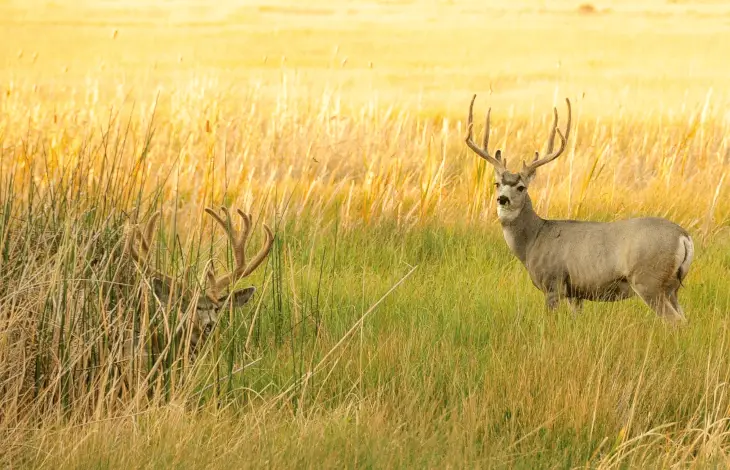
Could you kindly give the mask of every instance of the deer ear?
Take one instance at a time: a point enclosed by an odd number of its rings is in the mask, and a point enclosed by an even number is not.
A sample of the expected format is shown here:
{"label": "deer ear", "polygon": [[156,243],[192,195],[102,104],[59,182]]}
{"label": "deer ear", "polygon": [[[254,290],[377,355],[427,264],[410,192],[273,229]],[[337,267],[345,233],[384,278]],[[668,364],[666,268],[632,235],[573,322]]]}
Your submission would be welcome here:
{"label": "deer ear", "polygon": [[[231,301],[234,308],[243,306],[245,304],[251,299],[255,291],[255,287],[252,286],[242,289],[236,291],[231,294]],[[219,304],[223,304],[227,300],[228,296],[225,296],[219,299]]]}

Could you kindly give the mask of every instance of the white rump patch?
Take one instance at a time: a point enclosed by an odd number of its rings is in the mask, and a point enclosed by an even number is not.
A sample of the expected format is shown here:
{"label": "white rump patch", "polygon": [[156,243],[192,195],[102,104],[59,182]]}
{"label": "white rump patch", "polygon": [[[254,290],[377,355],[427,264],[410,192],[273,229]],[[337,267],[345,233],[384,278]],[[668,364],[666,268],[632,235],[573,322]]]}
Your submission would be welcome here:
{"label": "white rump patch", "polygon": [[691,237],[683,236],[679,238],[679,246],[677,252],[677,270],[680,280],[684,278],[688,272],[694,256],[694,246]]}

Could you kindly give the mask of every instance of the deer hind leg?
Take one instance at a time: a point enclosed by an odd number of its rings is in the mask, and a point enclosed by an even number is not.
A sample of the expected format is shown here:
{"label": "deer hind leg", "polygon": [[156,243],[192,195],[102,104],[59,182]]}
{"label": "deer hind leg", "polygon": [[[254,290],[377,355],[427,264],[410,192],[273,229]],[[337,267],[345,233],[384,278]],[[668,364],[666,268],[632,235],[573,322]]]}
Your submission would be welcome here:
{"label": "deer hind leg", "polygon": [[667,301],[681,321],[685,321],[686,319],[683,310],[678,301],[678,291],[681,286],[681,273],[678,273],[677,278],[671,278],[666,285],[665,294]]}
{"label": "deer hind leg", "polygon": [[676,323],[683,322],[685,319],[683,314],[675,308],[674,303],[671,299],[671,294],[666,290],[661,288],[654,283],[633,282],[632,287],[639,297],[660,317],[672,323]]}
{"label": "deer hind leg", "polygon": [[675,310],[683,316],[684,316],[684,314],[683,310],[678,302],[677,294],[677,290],[673,290],[668,294],[668,298],[671,304]]}
{"label": "deer hind leg", "polygon": [[664,318],[672,323],[678,324],[679,323],[684,323],[686,320],[682,312],[676,309],[668,294],[663,297],[663,318]]}
{"label": "deer hind leg", "polygon": [[684,313],[682,308],[678,301],[678,296],[677,298],[678,291],[678,287],[669,291],[667,296],[670,303],[676,312],[677,312],[681,315],[682,319],[685,319]]}
{"label": "deer hind leg", "polygon": [[678,292],[683,280],[686,276],[690,268],[694,255],[694,246],[690,236],[680,237],[680,245],[678,250],[676,259],[678,262],[678,267],[672,272],[676,272],[676,277],[670,278],[667,288],[666,293],[669,302],[673,308],[679,315],[684,322],[685,316],[683,310],[678,301]]}

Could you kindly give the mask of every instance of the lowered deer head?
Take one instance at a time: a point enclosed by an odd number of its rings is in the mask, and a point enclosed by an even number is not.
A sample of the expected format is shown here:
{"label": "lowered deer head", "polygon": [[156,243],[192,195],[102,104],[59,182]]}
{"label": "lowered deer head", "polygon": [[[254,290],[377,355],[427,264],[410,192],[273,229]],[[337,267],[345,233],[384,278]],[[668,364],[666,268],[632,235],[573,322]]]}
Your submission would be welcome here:
{"label": "lowered deer head", "polygon": [[[677,298],[678,290],[690,267],[694,253],[693,242],[688,232],[681,227],[663,218],[647,217],[603,223],[571,220],[544,220],[534,212],[528,189],[536,174],[538,168],[558,158],[564,152],[570,131],[571,119],[570,101],[566,99],[568,114],[565,134],[558,127],[558,111],[554,108],[554,121],[550,132],[546,157],[541,158],[537,151],[529,164],[524,162],[519,172],[509,172],[500,149],[491,155],[488,149],[491,108],[487,113],[485,134],[482,149],[473,141],[473,115],[474,95],[469,108],[466,145],[494,167],[497,192],[497,212],[508,247],[520,260],[526,268],[534,285],[545,294],[547,308],[554,309],[561,298],[567,298],[573,307],[579,309],[583,300],[614,301],[629,298],[636,294],[660,316],[672,321],[684,321],[684,315]],[[559,147],[554,149],[556,134],[560,141]]]}
{"label": "lowered deer head", "polygon": [[[246,246],[251,226],[251,216],[239,210],[237,211],[242,220],[242,226],[240,230],[233,229],[229,210],[222,206],[221,210],[226,220],[210,208],[204,209],[225,231],[231,243],[236,267],[231,273],[218,278],[214,273],[212,267],[206,272],[207,288],[203,294],[195,297],[192,292],[186,290],[171,277],[150,267],[147,263],[153,233],[160,213],[154,213],[147,222],[143,231],[135,225],[132,229],[127,240],[127,251],[138,264],[147,265],[154,294],[158,302],[164,306],[180,302],[180,311],[185,312],[190,308],[191,301],[195,301],[194,316],[190,333],[190,349],[193,353],[203,344],[218,323],[218,313],[227,306],[240,307],[250,300],[255,290],[253,286],[230,291],[237,281],[251,274],[267,258],[273,242],[273,235],[270,228],[265,223],[263,227],[265,236],[264,245],[249,263],[246,258]],[[182,333],[182,322],[175,333]],[[140,245],[138,250],[136,244],[138,239]]]}

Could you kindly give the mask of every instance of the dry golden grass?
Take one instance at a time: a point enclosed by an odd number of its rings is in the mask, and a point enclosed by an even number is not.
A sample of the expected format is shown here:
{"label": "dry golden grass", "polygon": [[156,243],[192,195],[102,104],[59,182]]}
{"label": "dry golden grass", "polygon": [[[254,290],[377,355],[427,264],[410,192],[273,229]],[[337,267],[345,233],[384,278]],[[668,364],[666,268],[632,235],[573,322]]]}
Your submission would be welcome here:
{"label": "dry golden grass", "polygon": [[[0,2],[0,320],[0,456],[5,465],[40,467],[140,467],[323,466],[639,466],[727,464],[730,455],[728,309],[730,198],[727,191],[730,119],[725,44],[730,41],[730,10],[721,3],[645,2],[585,5],[579,2],[354,2],[225,2],[213,8],[201,2]],[[543,316],[540,298],[505,247],[494,217],[491,170],[464,146],[464,120],[471,93],[478,93],[477,110],[492,108],[493,144],[505,149],[510,167],[545,144],[553,104],[572,99],[575,125],[566,155],[540,172],[531,192],[540,215],[605,220],[648,214],[668,217],[691,230],[699,252],[683,294],[691,326],[670,332],[637,302],[590,306],[578,320]],[[173,270],[191,265],[200,273],[210,245],[223,263],[225,247],[202,218],[202,207],[213,204],[240,206],[277,229],[277,241],[268,266],[251,281],[260,287],[254,306],[226,320],[207,355],[193,367],[172,353],[149,385],[140,364],[131,393],[124,394],[115,364],[123,359],[114,348],[134,317],[154,310],[145,299],[146,287],[119,251],[125,224],[158,207],[165,216],[158,261]],[[176,319],[156,320],[160,329]],[[141,335],[156,334],[154,322]]]}

